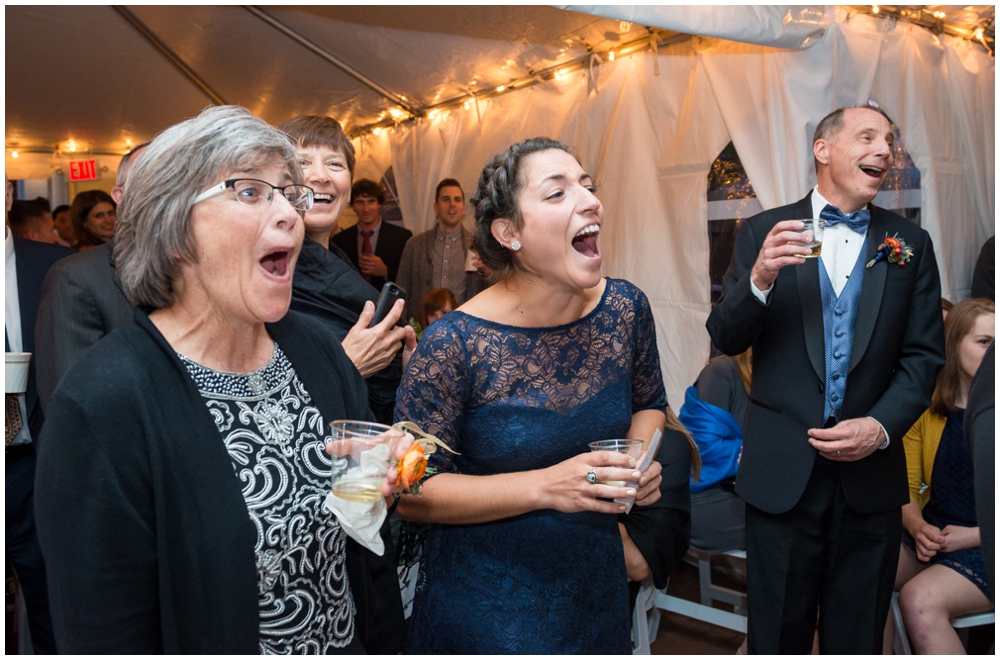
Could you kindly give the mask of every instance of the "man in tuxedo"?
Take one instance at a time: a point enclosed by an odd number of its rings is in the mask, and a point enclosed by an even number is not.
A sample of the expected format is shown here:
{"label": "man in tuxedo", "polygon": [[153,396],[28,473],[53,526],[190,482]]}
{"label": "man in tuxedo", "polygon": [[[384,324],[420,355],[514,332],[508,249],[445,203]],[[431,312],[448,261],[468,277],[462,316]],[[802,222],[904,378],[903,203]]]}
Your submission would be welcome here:
{"label": "man in tuxedo", "polygon": [[[45,279],[38,314],[35,341],[39,349],[39,358],[36,362],[39,396],[43,409],[47,407],[48,401],[62,377],[86,349],[114,330],[134,322],[134,307],[125,296],[116,272],[113,260],[114,237],[108,242],[87,251],[79,253],[55,265]],[[116,184],[111,194],[116,204],[120,203],[128,173],[136,157],[150,142],[145,142],[136,146],[121,159],[116,176]]]}
{"label": "man in tuxedo", "polygon": [[386,281],[395,281],[403,249],[412,232],[404,228],[381,220],[379,210],[385,199],[385,191],[379,183],[368,179],[361,179],[354,183],[351,190],[351,204],[358,218],[357,224],[334,235],[330,242],[339,247],[373,287],[380,291]]}
{"label": "man in tuxedo", "polygon": [[[804,200],[764,212],[742,223],[720,301],[706,323],[716,347],[733,356],[753,346],[753,376],[743,451],[736,483],[737,493],[747,502],[748,644],[751,653],[810,653],[818,617],[821,653],[879,653],[897,564],[902,527],[901,508],[909,499],[902,437],[928,405],[944,355],[939,275],[929,234],[900,216],[871,204],[893,162],[893,134],[887,117],[874,107],[837,109],[818,124],[813,143],[818,184]],[[805,259],[800,218],[825,218],[827,222],[820,258]],[[886,237],[899,238],[912,253],[908,258],[877,256]]]}
{"label": "man in tuxedo", "polygon": [[[70,248],[14,237],[5,221],[5,352],[29,352],[32,356],[26,393],[5,395],[5,509],[6,513],[5,550],[6,559],[13,567],[24,597],[32,646],[36,653],[54,654],[56,650],[49,610],[47,584],[44,563],[36,535],[33,502],[36,457],[34,442],[39,436],[44,418],[38,399],[34,365],[39,352],[34,343],[34,331],[43,278],[51,266],[59,260],[75,253]],[[6,211],[10,211],[12,200],[12,185],[6,180]]]}

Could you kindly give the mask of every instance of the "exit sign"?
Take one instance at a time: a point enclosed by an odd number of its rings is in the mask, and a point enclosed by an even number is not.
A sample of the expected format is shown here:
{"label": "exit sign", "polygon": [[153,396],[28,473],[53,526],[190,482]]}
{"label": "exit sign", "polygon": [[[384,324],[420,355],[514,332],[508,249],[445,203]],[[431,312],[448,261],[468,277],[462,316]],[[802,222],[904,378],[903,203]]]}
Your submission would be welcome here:
{"label": "exit sign", "polygon": [[73,161],[69,161],[70,181],[80,181],[98,179],[97,173],[96,160]]}

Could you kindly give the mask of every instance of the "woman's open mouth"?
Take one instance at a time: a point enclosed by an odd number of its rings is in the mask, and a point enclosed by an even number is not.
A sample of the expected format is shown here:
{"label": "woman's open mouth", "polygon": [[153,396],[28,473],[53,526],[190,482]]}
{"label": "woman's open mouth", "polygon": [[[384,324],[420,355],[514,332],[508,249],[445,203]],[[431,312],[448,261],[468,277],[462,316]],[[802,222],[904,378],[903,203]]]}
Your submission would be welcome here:
{"label": "woman's open mouth", "polygon": [[334,199],[333,195],[326,193],[315,192],[314,195],[314,202],[313,200],[314,207],[320,205],[328,205],[333,203]]}
{"label": "woman's open mouth", "polygon": [[575,250],[582,255],[588,258],[595,258],[600,256],[597,238],[600,231],[600,225],[596,224],[592,224],[579,231],[572,240],[572,245]]}
{"label": "woman's open mouth", "polygon": [[276,277],[283,277],[288,274],[291,254],[291,251],[285,250],[278,250],[268,254],[260,260],[261,267],[269,274]]}

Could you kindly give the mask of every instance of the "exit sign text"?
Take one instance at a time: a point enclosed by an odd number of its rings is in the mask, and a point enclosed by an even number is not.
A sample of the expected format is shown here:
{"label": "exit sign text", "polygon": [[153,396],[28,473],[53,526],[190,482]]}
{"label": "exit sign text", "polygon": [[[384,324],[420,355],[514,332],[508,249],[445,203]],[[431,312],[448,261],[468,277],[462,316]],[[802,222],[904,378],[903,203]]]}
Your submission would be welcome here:
{"label": "exit sign text", "polygon": [[97,173],[96,160],[73,161],[69,161],[70,181],[80,181],[97,179]]}

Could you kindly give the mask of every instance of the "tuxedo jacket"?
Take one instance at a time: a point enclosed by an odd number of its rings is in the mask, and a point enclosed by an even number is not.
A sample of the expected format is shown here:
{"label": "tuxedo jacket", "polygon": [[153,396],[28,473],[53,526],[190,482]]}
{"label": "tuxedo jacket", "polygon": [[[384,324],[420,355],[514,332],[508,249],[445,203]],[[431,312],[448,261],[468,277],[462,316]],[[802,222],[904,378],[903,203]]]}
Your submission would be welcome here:
{"label": "tuxedo jacket", "polygon": [[[397,225],[382,221],[374,254],[382,259],[386,265],[388,274],[387,278],[372,276],[370,282],[379,292],[386,281],[395,281],[404,247],[412,235],[411,231]],[[358,227],[355,225],[338,233],[330,241],[343,250],[353,264],[357,267],[359,263],[358,235]]]}
{"label": "tuxedo jacket", "polygon": [[[754,507],[773,514],[787,512],[799,501],[807,485],[817,453],[808,442],[807,429],[824,427],[825,362],[823,317],[818,258],[781,269],[765,305],[752,294],[749,275],[767,233],[778,221],[813,217],[809,195],[798,203],[767,211],[741,223],[730,268],[725,276],[722,298],[711,314],[706,325],[718,349],[734,356],[753,346],[753,370],[742,457],[736,482],[738,494]],[[871,219],[863,251],[866,265],[886,236],[896,236],[914,249],[912,258],[904,266],[883,260],[865,270],[840,421],[870,416],[884,426],[891,444],[859,461],[840,463],[841,482],[848,507],[863,514],[888,511],[909,502],[903,442],[904,434],[928,406],[938,372],[944,363],[943,323],[940,307],[940,281],[932,241],[926,232],[895,213],[870,205]]]}
{"label": "tuxedo jacket", "polygon": [[64,246],[54,245],[13,237],[22,339],[22,350],[33,354],[29,366],[29,377],[25,400],[28,425],[33,441],[37,441],[44,418],[41,406],[38,405],[37,364],[39,354],[44,352],[47,347],[38,345],[35,340],[36,321],[39,313],[39,305],[42,298],[43,283],[50,268],[60,260],[77,253],[73,250]]}
{"label": "tuxedo jacket", "polygon": [[34,340],[39,349],[37,364],[39,398],[43,409],[47,409],[48,401],[62,377],[87,349],[113,330],[134,323],[134,307],[125,296],[113,264],[112,252],[114,244],[113,240],[87,251],[75,254],[59,262],[49,271],[41,291],[41,300]]}

